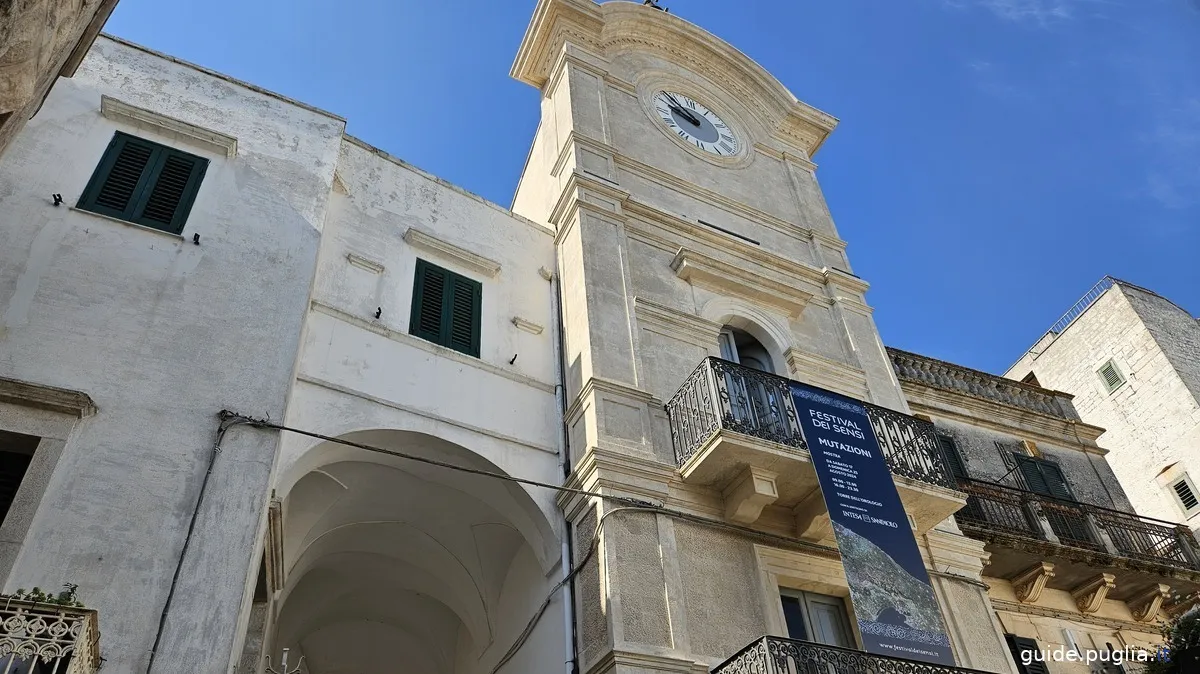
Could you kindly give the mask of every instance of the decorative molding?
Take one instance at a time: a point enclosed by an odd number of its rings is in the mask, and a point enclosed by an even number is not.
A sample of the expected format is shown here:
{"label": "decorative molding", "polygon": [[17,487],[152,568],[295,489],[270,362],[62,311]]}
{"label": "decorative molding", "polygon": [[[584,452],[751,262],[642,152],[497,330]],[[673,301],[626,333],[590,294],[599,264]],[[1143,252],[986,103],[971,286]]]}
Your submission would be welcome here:
{"label": "decorative molding", "polygon": [[869,387],[865,372],[856,366],[822,356],[801,349],[791,348],[783,354],[787,364],[791,378],[825,388],[861,400],[867,400],[869,396]]}
{"label": "decorative molding", "polygon": [[376,274],[382,274],[385,270],[384,265],[357,254],[351,252],[346,255],[348,262],[352,265]]}
{"label": "decorative molding", "polygon": [[671,268],[679,278],[692,284],[731,294],[761,305],[778,308],[794,318],[800,317],[812,295],[792,285],[766,276],[753,269],[733,265],[697,251],[681,247],[671,264]]}
{"label": "decorative molding", "polygon": [[1101,607],[1109,592],[1116,587],[1115,576],[1110,573],[1100,573],[1091,580],[1071,590],[1071,594],[1074,599],[1081,613],[1088,614],[1096,613]]}
{"label": "decorative molding", "polygon": [[285,571],[284,560],[282,500],[272,495],[268,507],[267,519],[268,523],[267,533],[264,550],[264,563],[266,571],[267,586],[268,592],[273,594],[282,591],[285,586]]}
{"label": "decorative molding", "polygon": [[0,402],[65,414],[80,418],[90,417],[97,412],[97,407],[87,393],[32,383],[14,379],[0,377]]}
{"label": "decorative molding", "polygon": [[1036,604],[1048,581],[1054,576],[1054,564],[1043,561],[1013,577],[1010,581],[1017,598],[1022,603]]}
{"label": "decorative molding", "polygon": [[[1098,428],[1082,424],[1075,424],[1044,415],[1039,415],[1022,409],[951,391],[913,382],[907,379],[900,379],[901,387],[912,410],[926,414],[934,418],[945,418],[1014,435],[1039,438],[1051,446],[1066,446],[1085,453],[1105,456],[1109,450],[1087,442],[1091,439],[1090,432]],[[1080,431],[1078,438],[1072,430],[1076,426]]]}
{"label": "decorative molding", "polygon": [[1106,618],[1090,614],[1082,614],[1040,605],[1026,604],[993,598],[989,598],[995,611],[1028,615],[1033,615],[1089,624],[1116,630],[1126,630],[1142,633],[1157,633],[1157,629],[1147,630],[1147,625],[1125,620]]}
{"label": "decorative molding", "polygon": [[646,329],[657,328],[664,334],[703,348],[709,349],[717,345],[722,325],[705,319],[640,297],[635,297],[634,302],[635,317],[641,327]]}
{"label": "decorative molding", "polygon": [[1197,604],[1200,596],[1194,595],[1184,595],[1170,601],[1164,602],[1159,610],[1168,617],[1174,619],[1184,614]]}
{"label": "decorative molding", "polygon": [[390,328],[375,322],[366,320],[318,300],[312,300],[311,307],[314,312],[323,314],[394,341],[426,351],[434,355],[442,357],[548,393],[554,393],[555,385],[512,371],[497,366],[479,359]]}
{"label": "decorative molding", "polygon": [[124,102],[107,95],[101,95],[101,114],[108,119],[143,129],[231,158],[237,156],[237,138]]}
{"label": "decorative molding", "polygon": [[500,263],[445,241],[414,227],[410,227],[403,236],[404,241],[411,246],[425,250],[435,255],[451,260],[464,267],[489,277],[495,277],[501,270]]}
{"label": "decorative molding", "polygon": [[540,335],[543,331],[545,327],[515,315],[511,320],[512,324],[519,329],[534,335]]}
{"label": "decorative molding", "polygon": [[1164,584],[1157,584],[1126,601],[1136,621],[1144,623],[1154,623],[1163,604],[1171,595],[1171,586]]}

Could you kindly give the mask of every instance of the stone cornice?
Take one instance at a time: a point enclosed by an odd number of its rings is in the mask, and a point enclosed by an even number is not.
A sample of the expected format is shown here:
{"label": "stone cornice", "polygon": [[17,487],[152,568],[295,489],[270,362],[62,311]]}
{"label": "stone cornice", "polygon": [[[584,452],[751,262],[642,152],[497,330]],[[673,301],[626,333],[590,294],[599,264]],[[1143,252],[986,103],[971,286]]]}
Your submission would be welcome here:
{"label": "stone cornice", "polygon": [[562,53],[572,46],[603,56],[630,51],[657,54],[671,61],[685,64],[741,101],[777,141],[795,148],[807,158],[815,154],[837,125],[835,118],[797,100],[780,82],[747,56],[721,40],[679,17],[633,3],[607,3],[599,5],[589,0],[540,0],[520,46],[510,73],[514,78],[540,89],[545,87],[554,72]]}
{"label": "stone cornice", "polygon": [[956,392],[934,387],[900,378],[901,388],[914,413],[922,413],[930,416],[946,418],[972,425],[984,427],[1104,457],[1109,451],[1095,444],[1095,440],[1103,431],[1095,427],[1060,419]]}
{"label": "stone cornice", "polygon": [[636,296],[634,306],[637,321],[644,327],[656,326],[668,330],[670,335],[681,338],[698,346],[708,348],[716,345],[722,326],[706,319]]}
{"label": "stone cornice", "polygon": [[404,241],[411,246],[422,249],[444,259],[448,259],[463,267],[488,277],[495,277],[501,271],[501,264],[495,261],[445,241],[414,227],[410,227],[403,236]]}
{"label": "stone cornice", "polygon": [[663,407],[664,403],[649,392],[624,383],[599,377],[590,377],[582,386],[576,399],[572,401],[565,413],[563,418],[569,423],[574,420],[582,409],[584,402],[596,392],[602,391],[637,400],[652,407]]}
{"label": "stone cornice", "polygon": [[91,416],[97,412],[96,405],[86,393],[60,388],[41,385],[14,379],[0,377],[0,402],[35,408],[82,418]]}
{"label": "stone cornice", "polygon": [[1044,415],[1078,422],[1082,421],[1072,405],[1073,396],[1067,393],[1045,389],[1038,386],[1015,381],[945,361],[889,347],[887,353],[899,378],[981,398],[1024,409]]}
{"label": "stone cornice", "polygon": [[966,526],[962,529],[970,536],[994,545],[1035,554],[1045,559],[1057,558],[1069,560],[1091,568],[1102,569],[1108,568],[1129,569],[1157,576],[1166,579],[1176,579],[1200,584],[1200,571],[1144,560],[1125,557],[1117,557],[1104,552],[1090,550],[1009,534],[997,530]]}
{"label": "stone cornice", "polygon": [[762,305],[776,308],[796,319],[802,314],[812,295],[789,283],[777,280],[751,269],[732,264],[698,251],[681,248],[670,265],[678,277],[696,286],[706,287]]}
{"label": "stone cornice", "polygon": [[682,194],[801,241],[807,241],[816,236],[840,249],[845,251],[846,243],[823,234],[819,236],[811,230],[703,187],[662,170],[621,154],[615,154],[613,160],[617,166],[638,176],[668,189]]}
{"label": "stone cornice", "polygon": [[994,609],[1005,612],[1056,618],[1066,621],[1079,622],[1096,625],[1118,630],[1127,630],[1140,633],[1150,633],[1157,634],[1157,629],[1151,625],[1116,619],[1105,618],[1094,615],[1085,614],[1032,604],[1024,604],[993,598],[991,602]]}
{"label": "stone cornice", "polygon": [[154,133],[204,150],[231,158],[237,156],[237,141],[235,137],[202,127],[153,111],[129,104],[107,95],[101,95],[101,114],[108,119]]}

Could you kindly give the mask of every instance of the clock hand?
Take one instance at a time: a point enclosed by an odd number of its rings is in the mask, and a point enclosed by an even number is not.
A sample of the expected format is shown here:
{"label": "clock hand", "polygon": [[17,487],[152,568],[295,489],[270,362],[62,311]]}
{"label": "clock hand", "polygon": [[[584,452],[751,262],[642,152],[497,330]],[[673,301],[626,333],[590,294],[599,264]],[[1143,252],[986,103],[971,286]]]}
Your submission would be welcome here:
{"label": "clock hand", "polygon": [[666,95],[669,100],[674,104],[669,107],[676,111],[694,126],[700,126],[700,119],[683,107],[673,95],[668,93]]}

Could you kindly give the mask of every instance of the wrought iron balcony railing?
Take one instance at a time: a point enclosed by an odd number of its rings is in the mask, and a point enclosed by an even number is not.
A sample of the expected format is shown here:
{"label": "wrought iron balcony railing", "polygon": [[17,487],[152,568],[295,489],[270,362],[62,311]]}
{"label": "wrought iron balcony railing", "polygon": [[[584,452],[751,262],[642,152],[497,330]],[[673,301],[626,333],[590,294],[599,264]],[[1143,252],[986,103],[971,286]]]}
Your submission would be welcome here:
{"label": "wrought iron balcony railing", "polygon": [[976,670],[871,654],[864,652],[809,642],[773,637],[764,637],[743,648],[740,652],[712,670],[712,674],[984,674]]}
{"label": "wrought iron balcony railing", "polygon": [[1149,562],[1200,570],[1200,547],[1193,533],[1185,526],[1079,502],[1064,500],[994,483],[965,479],[959,481],[959,488],[968,494],[967,504],[955,516],[957,522],[968,534],[971,530],[996,531]]}
{"label": "wrought iron balcony railing", "polygon": [[6,598],[0,598],[0,672],[44,672],[50,674],[93,674],[99,669],[100,661],[98,646],[99,636],[96,611]]}
{"label": "wrought iron balcony railing", "polygon": [[[723,430],[736,432],[799,449],[807,449],[801,433],[788,379],[742,366],[725,360],[709,357],[702,362],[683,384],[667,405],[677,462],[681,467],[717,433]],[[956,485],[940,451],[933,425],[905,414],[863,402],[881,448],[893,473],[955,490]]]}

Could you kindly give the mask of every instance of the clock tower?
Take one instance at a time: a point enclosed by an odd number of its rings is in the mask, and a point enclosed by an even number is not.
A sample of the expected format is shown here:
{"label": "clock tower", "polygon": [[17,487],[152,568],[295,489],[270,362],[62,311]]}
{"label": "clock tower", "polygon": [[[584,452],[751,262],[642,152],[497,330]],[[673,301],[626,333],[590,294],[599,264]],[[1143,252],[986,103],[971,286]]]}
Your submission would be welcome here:
{"label": "clock tower", "polygon": [[[652,512],[624,511],[605,516],[619,504],[574,497],[560,502],[573,527],[577,564],[597,539],[597,550],[574,582],[579,672],[706,671],[765,634],[788,636],[793,620],[780,596],[805,596],[804,605],[840,607],[829,616],[805,615],[827,630],[808,639],[850,648],[859,643],[824,506],[807,465],[786,450],[790,435],[773,382],[793,379],[828,389],[905,416],[909,411],[865,300],[868,284],[854,273],[816,179],[814,158],[838,120],[796,99],[781,83],[743,53],[679,17],[640,3],[540,0],[515,60],[511,75],[541,91],[541,119],[511,210],[556,230],[572,486],[650,501],[697,517],[731,524],[725,529]],[[939,576],[935,584],[959,665],[1009,672],[1010,664],[979,577],[983,545],[962,536],[949,515],[963,503],[959,492],[913,483],[899,488],[928,563],[958,570],[962,582]]]}

